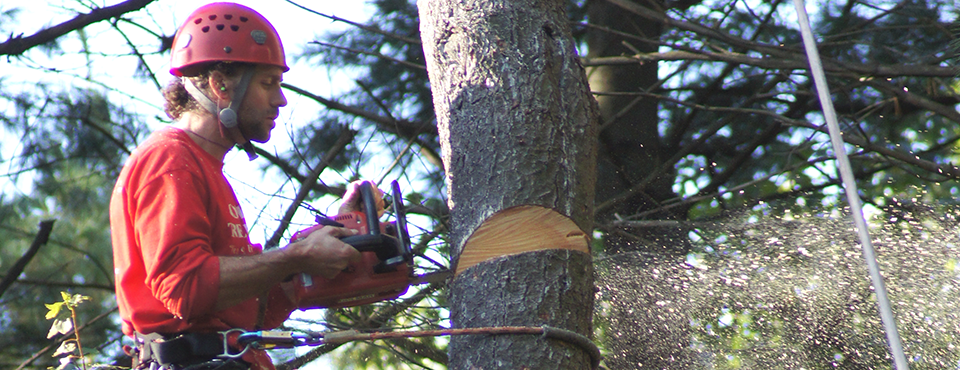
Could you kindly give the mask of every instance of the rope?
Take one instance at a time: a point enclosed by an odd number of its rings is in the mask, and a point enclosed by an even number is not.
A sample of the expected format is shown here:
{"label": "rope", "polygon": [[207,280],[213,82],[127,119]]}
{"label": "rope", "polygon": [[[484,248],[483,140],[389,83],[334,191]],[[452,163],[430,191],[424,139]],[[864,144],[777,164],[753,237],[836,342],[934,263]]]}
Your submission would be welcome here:
{"label": "rope", "polygon": [[856,182],[844,146],[835,111],[829,93],[829,89],[810,26],[803,0],[794,0],[794,4],[797,9],[802,36],[806,52],[831,139],[848,202],[851,209],[851,216],[855,224],[863,251],[863,256],[867,263],[869,272],[876,294],[882,321],[896,369],[906,370],[908,367],[885,286],[881,274],[869,233],[863,214]]}
{"label": "rope", "polygon": [[365,333],[354,330],[315,333],[303,335],[298,335],[291,332],[249,332],[240,336],[239,343],[267,348],[287,348],[304,345],[339,344],[356,341],[365,341],[389,339],[462,335],[539,335],[543,338],[564,341],[585,351],[590,356],[592,369],[598,369],[602,358],[599,347],[584,335],[569,330],[547,326],[536,327],[514,326],[497,327],[460,328],[408,331],[378,331]]}

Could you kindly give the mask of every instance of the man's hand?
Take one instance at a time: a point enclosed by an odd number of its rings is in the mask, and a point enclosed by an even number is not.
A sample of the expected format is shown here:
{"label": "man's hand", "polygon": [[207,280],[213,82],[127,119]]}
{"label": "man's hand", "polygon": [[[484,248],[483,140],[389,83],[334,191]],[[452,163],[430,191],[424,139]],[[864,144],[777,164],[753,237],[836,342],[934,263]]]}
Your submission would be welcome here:
{"label": "man's hand", "polygon": [[362,256],[356,249],[340,240],[340,238],[355,235],[358,231],[339,227],[325,226],[308,234],[305,238],[288,246],[287,248],[295,248],[295,253],[300,271],[311,275],[317,275],[332,279],[343,270],[352,262],[359,262]]}
{"label": "man's hand", "polygon": [[[363,211],[363,203],[361,200],[360,185],[365,182],[368,182],[372,185],[374,185],[373,182],[365,180],[358,180],[348,184],[340,207],[339,208],[339,214],[345,214],[350,212]],[[382,216],[384,212],[385,204],[383,199],[384,193],[379,189],[376,186],[372,186],[375,200],[377,208],[377,215]]]}

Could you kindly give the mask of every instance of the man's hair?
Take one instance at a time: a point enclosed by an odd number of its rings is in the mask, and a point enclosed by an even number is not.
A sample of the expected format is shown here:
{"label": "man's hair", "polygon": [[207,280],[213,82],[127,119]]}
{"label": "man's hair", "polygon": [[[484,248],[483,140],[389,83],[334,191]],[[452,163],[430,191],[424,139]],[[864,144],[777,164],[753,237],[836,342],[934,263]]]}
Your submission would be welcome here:
{"label": "man's hair", "polygon": [[[167,116],[174,120],[179,120],[183,113],[189,111],[196,111],[204,109],[199,104],[187,91],[181,78],[175,78],[168,83],[161,91],[165,100],[164,109]],[[209,87],[208,82],[210,74],[215,71],[219,72],[229,77],[234,77],[239,76],[242,72],[242,68],[252,66],[251,64],[235,62],[217,62],[202,70],[198,75],[190,77],[182,77],[189,79],[199,90],[204,91]]]}

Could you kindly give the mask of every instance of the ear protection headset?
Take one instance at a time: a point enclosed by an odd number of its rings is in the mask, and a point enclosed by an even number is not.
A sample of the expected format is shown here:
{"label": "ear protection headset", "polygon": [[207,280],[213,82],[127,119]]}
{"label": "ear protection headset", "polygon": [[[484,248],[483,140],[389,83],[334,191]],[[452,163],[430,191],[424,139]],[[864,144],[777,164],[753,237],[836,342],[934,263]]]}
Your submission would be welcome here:
{"label": "ear protection headset", "polygon": [[[233,98],[228,106],[217,113],[220,120],[223,125],[228,128],[238,127],[238,123],[237,111],[246,91],[253,74],[253,68],[246,68],[244,71],[240,81],[236,87],[233,96]],[[220,85],[221,92],[226,90],[225,85]]]}
{"label": "ear protection headset", "polygon": [[[239,83],[236,87],[232,98],[228,106],[222,109],[205,94],[196,87],[190,79],[182,77],[182,82],[188,93],[202,106],[208,111],[217,115],[224,127],[229,128],[237,127],[239,125],[237,111],[245,93],[254,72],[253,68],[245,68]],[[218,87],[222,91],[226,91],[226,87],[222,84]]]}

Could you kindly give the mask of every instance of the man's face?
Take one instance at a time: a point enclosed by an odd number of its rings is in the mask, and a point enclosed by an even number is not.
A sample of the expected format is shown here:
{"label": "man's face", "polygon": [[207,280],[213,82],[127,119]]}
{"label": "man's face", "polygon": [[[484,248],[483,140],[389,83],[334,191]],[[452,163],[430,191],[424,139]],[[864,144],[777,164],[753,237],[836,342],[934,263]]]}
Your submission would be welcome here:
{"label": "man's face", "polygon": [[261,143],[267,142],[270,138],[271,131],[276,125],[275,121],[279,114],[279,108],[288,104],[280,86],[283,71],[280,67],[260,65],[256,69],[248,87],[238,115],[239,125],[244,134],[249,140]]}

